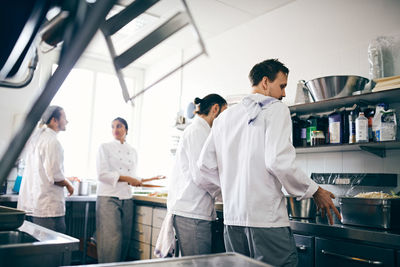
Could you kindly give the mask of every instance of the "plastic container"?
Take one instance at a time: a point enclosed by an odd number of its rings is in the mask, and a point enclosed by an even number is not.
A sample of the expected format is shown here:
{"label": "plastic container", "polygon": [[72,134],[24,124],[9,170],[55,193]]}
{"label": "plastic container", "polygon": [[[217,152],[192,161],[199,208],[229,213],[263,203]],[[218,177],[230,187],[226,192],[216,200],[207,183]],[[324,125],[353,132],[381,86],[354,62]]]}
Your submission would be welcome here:
{"label": "plastic container", "polygon": [[333,144],[341,144],[342,142],[342,119],[341,114],[336,113],[332,113],[334,114],[329,115],[328,119],[329,123],[329,129],[330,143]]}
{"label": "plastic container", "polygon": [[16,193],[19,193],[21,183],[24,170],[25,164],[23,159],[21,159],[18,161],[17,172],[17,176],[12,191]]}
{"label": "plastic container", "polygon": [[306,136],[307,140],[307,144],[310,145],[311,145],[311,132],[317,130],[317,118],[316,118],[313,116],[311,116],[307,121],[308,125],[307,128]]}
{"label": "plastic container", "polygon": [[368,132],[368,119],[364,116],[364,112],[360,112],[355,122],[356,128],[356,143],[364,143],[369,141]]}
{"label": "plastic container", "polygon": [[388,109],[390,110],[383,111],[381,117],[381,123],[376,132],[377,137],[377,141],[392,141],[396,140],[397,130],[397,124],[396,113],[394,109]]}
{"label": "plastic container", "polygon": [[[373,141],[380,141],[380,136],[377,137],[377,131],[379,130],[381,122],[381,117],[386,107],[387,106],[383,103],[381,103],[377,105],[375,110],[375,114],[372,120],[372,133]],[[379,135],[379,132],[378,133]]]}
{"label": "plastic container", "polygon": [[351,144],[356,142],[356,135],[355,122],[354,113],[352,110],[348,116],[349,126],[349,143]]}
{"label": "plastic container", "polygon": [[325,136],[323,132],[324,131],[312,131],[311,136],[311,146],[317,146],[324,145],[325,143]]}
{"label": "plastic container", "polygon": [[370,78],[374,79],[384,77],[384,67],[383,62],[382,45],[379,41],[375,39],[370,42],[368,49],[369,73],[370,77]]}

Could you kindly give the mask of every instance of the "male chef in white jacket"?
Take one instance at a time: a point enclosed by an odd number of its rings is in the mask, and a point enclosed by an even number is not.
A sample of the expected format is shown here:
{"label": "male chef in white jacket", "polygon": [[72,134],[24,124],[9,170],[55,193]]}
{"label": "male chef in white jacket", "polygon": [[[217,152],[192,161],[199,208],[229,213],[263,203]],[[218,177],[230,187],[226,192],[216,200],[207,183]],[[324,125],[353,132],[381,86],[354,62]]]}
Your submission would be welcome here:
{"label": "male chef in white jacket", "polygon": [[313,197],[323,216],[327,214],[331,225],[332,221],[331,208],[338,218],[341,218],[332,201],[334,194],[321,188],[296,166],[295,161],[296,153],[291,141],[292,126],[289,108],[280,101],[285,95],[285,91],[289,70],[278,60],[270,59],[255,65],[250,72],[249,77],[252,84],[252,94],[243,98],[241,102],[222,113],[214,122],[213,126],[201,152],[198,164],[202,175],[196,177],[195,182],[205,188],[210,188],[211,194],[217,184],[221,187],[224,215],[224,238],[226,250],[240,253],[275,266],[297,266],[297,252],[292,232],[289,225],[289,220],[282,190],[282,185],[290,195],[296,196],[298,200]]}
{"label": "male chef in white jacket", "polygon": [[69,193],[73,194],[74,189],[70,182],[64,177],[63,156],[63,149],[57,138],[57,133],[66,129],[67,120],[64,110],[58,106],[49,106],[43,114],[41,122],[43,126],[35,130],[28,142],[25,149],[26,157],[26,164],[18,200],[18,208],[27,211],[28,215],[32,215],[32,222],[42,226],[62,233],[66,233],[65,214],[65,206],[64,187],[66,187]]}

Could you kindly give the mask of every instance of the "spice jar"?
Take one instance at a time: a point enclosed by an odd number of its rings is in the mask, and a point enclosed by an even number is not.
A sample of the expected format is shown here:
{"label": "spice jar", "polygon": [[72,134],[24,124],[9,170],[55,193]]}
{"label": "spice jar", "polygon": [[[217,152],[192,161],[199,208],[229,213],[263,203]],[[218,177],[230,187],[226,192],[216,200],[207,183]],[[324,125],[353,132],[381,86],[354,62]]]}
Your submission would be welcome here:
{"label": "spice jar", "polygon": [[324,131],[312,131],[311,134],[311,146],[317,146],[325,144],[325,136],[323,132]]}

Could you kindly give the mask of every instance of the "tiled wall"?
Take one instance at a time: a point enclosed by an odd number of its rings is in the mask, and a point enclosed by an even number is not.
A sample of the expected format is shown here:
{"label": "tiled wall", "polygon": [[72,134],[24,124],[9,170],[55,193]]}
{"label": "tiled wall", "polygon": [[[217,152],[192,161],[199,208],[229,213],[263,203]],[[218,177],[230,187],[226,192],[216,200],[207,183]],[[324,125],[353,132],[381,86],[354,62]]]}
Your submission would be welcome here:
{"label": "tiled wall", "polygon": [[350,188],[350,186],[332,185],[323,185],[324,188],[331,191],[338,196],[348,194],[356,194],[363,191],[379,191],[390,192],[390,189],[397,193],[400,189],[400,150],[387,150],[385,159],[365,151],[328,152],[322,153],[318,153],[298,154],[296,160],[299,167],[309,176],[314,172],[319,173],[328,173],[332,172],[339,173],[396,173],[398,176],[398,184],[397,188],[389,188],[379,187],[374,188],[368,187]]}

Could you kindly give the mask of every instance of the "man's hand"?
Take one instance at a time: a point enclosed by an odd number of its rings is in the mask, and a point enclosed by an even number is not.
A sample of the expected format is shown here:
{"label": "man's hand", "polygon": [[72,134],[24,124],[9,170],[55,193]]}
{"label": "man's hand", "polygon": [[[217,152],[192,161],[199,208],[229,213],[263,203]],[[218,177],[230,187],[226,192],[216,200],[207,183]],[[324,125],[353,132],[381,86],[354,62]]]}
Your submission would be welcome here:
{"label": "man's hand", "polygon": [[130,185],[133,186],[141,186],[142,184],[143,183],[139,180],[129,176],[120,176],[119,181],[126,182]]}
{"label": "man's hand", "polygon": [[64,181],[54,182],[55,185],[63,187],[65,186],[67,189],[69,193],[68,196],[69,196],[73,195],[74,189],[73,184],[72,186],[71,182],[67,179],[62,180]]}
{"label": "man's hand", "polygon": [[341,220],[341,216],[339,212],[334,205],[332,199],[336,198],[335,197],[331,192],[319,187],[317,191],[314,193],[313,197],[317,206],[318,210],[321,210],[322,216],[323,217],[325,217],[325,212],[328,217],[329,221],[329,222],[332,226],[333,222],[333,218],[331,213],[331,209],[332,209],[338,219]]}
{"label": "man's hand", "polygon": [[66,187],[69,193],[68,196],[69,196],[73,195],[74,191],[74,187],[70,184],[72,183],[67,183]]}
{"label": "man's hand", "polygon": [[151,181],[155,180],[159,180],[164,179],[167,177],[163,175],[159,175],[151,178],[144,178],[142,179],[142,183]]}

